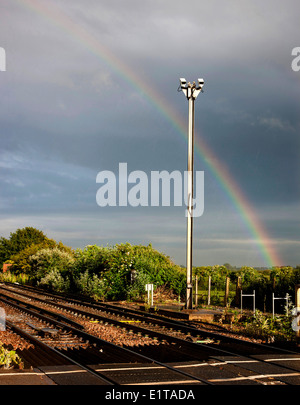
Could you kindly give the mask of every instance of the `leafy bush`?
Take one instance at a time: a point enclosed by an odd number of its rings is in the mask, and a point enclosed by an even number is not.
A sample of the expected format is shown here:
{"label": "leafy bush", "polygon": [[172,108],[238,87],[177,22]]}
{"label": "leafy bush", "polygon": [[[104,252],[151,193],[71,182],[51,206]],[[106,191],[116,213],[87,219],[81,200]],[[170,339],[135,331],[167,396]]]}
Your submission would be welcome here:
{"label": "leafy bush", "polygon": [[91,282],[94,285],[96,279],[92,282],[92,278],[95,274],[99,280],[100,279],[102,283],[100,288],[102,296],[106,299],[123,299],[128,298],[141,297],[144,292],[145,283],[152,283],[157,286],[164,285],[172,289],[179,294],[182,292],[184,280],[184,274],[181,268],[173,263],[168,257],[153,249],[151,245],[146,246],[132,245],[128,243],[113,246],[101,247],[94,245],[87,246],[83,250],[77,249],[75,253],[75,260],[73,268],[73,276],[75,280],[75,285],[80,289],[80,281],[83,273],[87,281],[86,286],[86,292],[90,289]]}
{"label": "leafy bush", "polygon": [[70,288],[70,281],[68,277],[63,277],[59,270],[55,268],[53,269],[52,269],[43,277],[37,283],[39,287],[45,287],[50,290],[55,291],[64,292],[68,292]]}
{"label": "leafy bush", "polygon": [[12,264],[11,268],[14,273],[17,274],[24,273],[30,275],[32,270],[30,261],[30,257],[35,254],[42,249],[49,248],[53,248],[56,246],[56,242],[53,240],[48,239],[50,240],[46,241],[45,241],[38,244],[33,244],[25,248],[19,252],[11,256],[11,260]]}
{"label": "leafy bush", "polygon": [[164,286],[179,295],[185,292],[185,271],[171,261],[169,257],[153,249],[151,245],[145,246],[138,245],[134,246],[128,243],[105,247],[93,245],[87,246],[83,249],[78,249],[74,252],[60,243],[58,244],[53,240],[46,238],[42,232],[31,228],[26,228],[11,235],[11,240],[2,238],[2,246],[0,242],[0,251],[11,244],[15,247],[10,249],[10,259],[13,264],[10,269],[12,274],[26,274],[32,282],[56,290],[79,292],[93,296],[98,299],[111,299],[140,298],[144,293],[144,285],[151,282],[156,286]]}
{"label": "leafy bush", "polygon": [[133,300],[137,300],[145,296],[145,286],[146,284],[150,284],[150,276],[142,271],[139,271],[134,278],[132,283],[129,287],[127,293],[127,295],[128,299]]}
{"label": "leafy bush", "polygon": [[260,273],[252,267],[242,266],[240,270],[236,272],[236,276],[240,277],[243,287],[246,288],[254,282],[258,280],[260,276]]}
{"label": "leafy bush", "polygon": [[73,250],[65,246],[61,242],[57,243],[55,240],[47,238],[45,234],[41,231],[32,227],[25,227],[27,228],[19,229],[10,235],[10,239],[0,238],[0,264],[6,263],[10,263],[13,265],[9,268],[13,273],[18,274],[24,273],[30,276],[31,274],[31,265],[29,258],[34,255],[39,251],[46,248],[53,249],[56,247],[64,251],[71,253]]}
{"label": "leafy bush", "polygon": [[22,368],[23,364],[21,359],[17,353],[13,350],[9,350],[3,347],[1,343],[0,344],[0,366],[2,366],[4,368],[10,368],[16,365],[17,366],[19,366],[19,368]]}
{"label": "leafy bush", "polygon": [[85,295],[89,296],[97,300],[100,299],[104,299],[106,294],[106,289],[104,280],[101,280],[96,274],[90,275],[87,269],[84,273],[79,274],[79,275],[75,280],[75,284],[78,292]]}
{"label": "leafy bush", "polygon": [[275,316],[274,319],[272,316],[263,314],[260,310],[256,310],[255,316],[248,317],[243,321],[244,325],[244,334],[256,338],[262,339],[268,342],[277,342],[294,341],[296,338],[295,333],[292,329],[292,323],[293,317],[291,313],[288,315]]}
{"label": "leafy bush", "polygon": [[88,271],[89,274],[100,274],[105,271],[109,270],[109,265],[111,248],[107,247],[107,248],[95,245],[89,245],[82,249],[77,249],[74,255],[75,263],[74,261],[73,271],[75,275]]}
{"label": "leafy bush", "polygon": [[296,283],[297,284],[300,283],[300,268],[294,268],[287,266],[289,267],[282,267],[278,268],[278,267],[273,268],[270,274],[270,280],[273,289],[277,296],[283,296],[287,293],[293,296]]}
{"label": "leafy bush", "polygon": [[8,282],[15,283],[24,284],[28,283],[30,279],[29,276],[23,273],[19,274],[13,274],[12,272],[8,271],[4,273],[0,273],[0,281],[3,282]]}
{"label": "leafy bush", "polygon": [[49,248],[39,250],[37,253],[29,257],[29,264],[31,268],[31,275],[33,279],[39,280],[49,273],[55,271],[61,274],[62,277],[67,277],[75,261],[73,254],[64,250],[62,250],[57,247],[51,249]]}

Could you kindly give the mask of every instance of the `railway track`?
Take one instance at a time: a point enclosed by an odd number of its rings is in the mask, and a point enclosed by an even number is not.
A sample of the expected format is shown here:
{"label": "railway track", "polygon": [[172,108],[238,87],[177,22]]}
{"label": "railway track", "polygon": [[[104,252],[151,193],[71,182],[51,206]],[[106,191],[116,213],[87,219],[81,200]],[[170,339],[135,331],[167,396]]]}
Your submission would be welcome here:
{"label": "railway track", "polygon": [[[131,310],[113,305],[88,302],[72,297],[63,297],[58,294],[52,294],[30,287],[24,288],[6,285],[0,289],[0,299],[15,306],[20,306],[22,310],[38,312],[44,317],[51,317],[53,325],[56,321],[56,330],[63,326],[58,323],[63,323],[65,329],[81,337],[76,349],[63,348],[63,341],[59,350],[73,351],[72,359],[78,362],[85,357],[85,364],[89,363],[96,372],[109,378],[109,382],[125,384],[152,383],[167,381],[163,373],[169,373],[167,380],[172,382],[207,384],[249,384],[276,385],[287,384],[296,385],[300,384],[300,354],[264,345],[255,344],[212,332],[204,331],[188,325],[184,322],[171,320],[165,317],[144,315],[141,311]],[[139,345],[132,347],[115,345],[94,335],[100,325],[110,328],[126,329],[130,336],[145,336],[157,343],[144,346]],[[91,343],[98,352],[98,357],[92,357],[89,353]],[[127,377],[130,373],[133,382]],[[53,336],[57,333],[47,331]],[[88,339],[88,346],[83,346]],[[86,333],[87,328],[92,333]],[[151,378],[151,372],[156,376]],[[39,326],[35,328],[45,329]]]}
{"label": "railway track", "polygon": [[[200,377],[191,375],[187,372],[134,352],[126,348],[122,348],[85,332],[70,325],[71,321],[66,321],[64,316],[53,312],[53,318],[49,310],[36,311],[37,307],[8,296],[4,299],[1,295],[1,300],[7,311],[9,306],[14,308],[17,312],[13,313],[9,312],[7,323],[8,327],[24,338],[29,340],[36,346],[43,349],[44,353],[40,358],[36,359],[35,367],[45,367],[45,357],[49,360],[49,354],[53,356],[53,362],[57,367],[57,362],[69,365],[75,365],[89,373],[88,377],[90,381],[90,374],[100,379],[102,383],[114,384],[127,383],[138,383],[139,373],[135,372],[133,379],[128,376],[128,370],[143,370],[143,382],[152,378],[157,380],[158,376],[164,381],[170,383],[194,383],[211,385],[211,383]],[[120,375],[120,363],[127,366],[123,369],[127,373]],[[98,366],[108,363],[113,365],[102,367]],[[117,361],[119,362],[117,369],[114,365]],[[47,328],[43,325],[47,321]],[[86,364],[91,362],[91,366]]]}

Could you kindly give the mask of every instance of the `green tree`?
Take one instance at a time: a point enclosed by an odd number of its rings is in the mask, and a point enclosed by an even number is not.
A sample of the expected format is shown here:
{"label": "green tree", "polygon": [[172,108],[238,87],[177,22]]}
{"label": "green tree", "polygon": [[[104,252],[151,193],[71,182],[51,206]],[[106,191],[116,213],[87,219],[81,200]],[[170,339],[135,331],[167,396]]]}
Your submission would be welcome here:
{"label": "green tree", "polygon": [[258,279],[259,279],[259,272],[253,268],[251,267],[246,266],[242,266],[240,270],[236,272],[236,276],[242,277],[241,278],[243,288],[248,286],[250,284]]}
{"label": "green tree", "polygon": [[2,268],[3,263],[4,263],[8,260],[9,260],[12,253],[11,250],[10,240],[3,237],[1,237],[0,240],[0,263]]}
{"label": "green tree", "polygon": [[13,256],[17,254],[28,247],[32,245],[39,244],[44,242],[48,239],[45,234],[41,231],[35,228],[31,227],[26,227],[22,229],[18,229],[14,232],[10,233],[10,237],[8,239],[1,236],[0,243],[0,260],[1,264],[8,260]]}
{"label": "green tree", "polygon": [[283,267],[274,267],[271,271],[270,278],[272,285],[273,292],[274,292],[278,295],[284,296],[287,292],[288,293],[293,296],[294,292],[295,285],[299,279],[298,274],[299,276],[299,270],[293,268],[289,266],[285,266]]}
{"label": "green tree", "polygon": [[75,261],[73,269],[74,275],[78,275],[87,271],[90,274],[94,274],[99,275],[111,268],[110,260],[112,248],[110,247],[105,247],[94,245],[89,245],[82,249],[76,249],[74,257],[75,257]]}
{"label": "green tree", "polygon": [[11,256],[12,267],[10,269],[12,273],[19,274],[23,273],[31,275],[31,268],[30,257],[35,254],[40,250],[46,248],[53,248],[57,245],[55,241],[50,239],[45,241],[38,244],[33,244],[28,246],[21,251]]}

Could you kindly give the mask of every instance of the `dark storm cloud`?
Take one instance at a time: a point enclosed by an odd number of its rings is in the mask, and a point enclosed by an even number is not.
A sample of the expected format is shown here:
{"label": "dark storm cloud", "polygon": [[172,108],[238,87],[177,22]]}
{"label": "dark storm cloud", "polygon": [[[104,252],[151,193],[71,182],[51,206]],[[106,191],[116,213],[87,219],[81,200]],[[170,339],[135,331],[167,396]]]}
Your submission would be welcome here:
{"label": "dark storm cloud", "polygon": [[[24,218],[45,228],[59,239],[64,236],[77,245],[107,237],[110,241],[131,239],[137,243],[143,238],[136,227],[127,235],[127,216],[132,221],[144,222],[145,243],[152,240],[176,256],[177,262],[184,263],[185,218],[177,219],[178,211],[140,211],[135,218],[135,210],[120,211],[116,221],[110,210],[100,211],[95,202],[97,187],[95,180],[98,170],[116,170],[120,161],[128,162],[129,170],[186,170],[186,144],[167,118],[133,86],[116,70],[118,63],[111,65],[65,25],[27,7],[12,0],[1,12],[0,45],[6,49],[8,70],[0,75],[1,98],[0,102],[1,170],[1,208],[5,233],[14,223],[17,228]],[[292,219],[299,217],[297,209],[299,198],[299,75],[291,70],[291,49],[299,45],[299,6],[297,1],[212,2],[157,0],[140,2],[136,0],[103,2],[74,0],[62,2],[44,0],[44,9],[55,7],[58,12],[97,39],[109,55],[114,55],[149,86],[161,93],[177,115],[187,119],[187,102],[177,91],[178,78],[184,76],[191,81],[203,76],[205,80],[204,90],[196,104],[196,129],[220,160],[224,162],[272,236],[285,261],[299,262],[295,247],[298,234]],[[256,248],[250,241],[253,237],[237,215],[220,185],[201,156],[195,155],[196,170],[205,170],[205,213],[195,228],[195,237],[202,240],[202,247],[196,255],[196,260],[242,263],[249,245],[247,260],[256,264],[262,263]],[[52,213],[58,217],[67,211],[65,227],[57,228]],[[102,235],[94,229],[93,214],[101,224]],[[162,230],[161,220],[152,221],[161,215],[169,219]],[[72,213],[80,219],[77,230],[72,224]],[[170,228],[170,222],[176,223],[176,236]],[[206,239],[204,246],[200,230],[200,224]],[[283,215],[288,210],[289,218]]]}

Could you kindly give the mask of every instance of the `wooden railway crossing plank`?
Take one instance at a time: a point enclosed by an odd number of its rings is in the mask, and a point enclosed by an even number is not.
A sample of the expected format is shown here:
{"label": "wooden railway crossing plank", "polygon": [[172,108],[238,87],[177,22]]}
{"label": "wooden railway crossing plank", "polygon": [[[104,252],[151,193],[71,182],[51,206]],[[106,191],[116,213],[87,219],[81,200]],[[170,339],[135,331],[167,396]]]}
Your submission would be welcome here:
{"label": "wooden railway crossing plank", "polygon": [[36,368],[31,369],[27,369],[19,370],[21,369],[0,370],[0,386],[25,385],[55,385],[54,381],[50,378],[44,373],[40,370]]}
{"label": "wooden railway crossing plank", "polygon": [[[245,369],[255,373],[248,378],[255,379],[265,382],[276,383],[274,382],[296,385],[300,385],[300,370],[295,369],[295,366],[299,368],[300,361],[299,356],[287,355],[281,358],[281,362],[279,361],[275,364],[276,359],[281,357],[277,355],[257,355],[255,356],[247,357],[238,359],[234,357],[233,358],[225,356],[215,356],[214,358],[235,366],[241,366]],[[292,368],[288,368],[287,364],[284,364],[283,358],[287,360],[285,361],[291,363]],[[233,382],[238,380],[236,379],[231,381]],[[296,365],[299,360],[298,366]],[[294,359],[293,363],[291,359]]]}
{"label": "wooden railway crossing plank", "polygon": [[205,385],[201,382],[183,375],[181,376],[176,373],[161,366],[153,364],[137,363],[134,364],[130,363],[114,363],[116,364],[92,365],[88,366],[101,373],[101,374],[117,381],[121,385],[151,385],[162,384],[166,385],[173,384],[178,385],[184,384]]}
{"label": "wooden railway crossing plank", "polygon": [[47,366],[39,367],[42,372],[47,376],[53,380],[55,384],[60,385],[109,385],[106,381],[99,378],[91,374],[87,371],[75,365],[67,365],[63,366]]}

